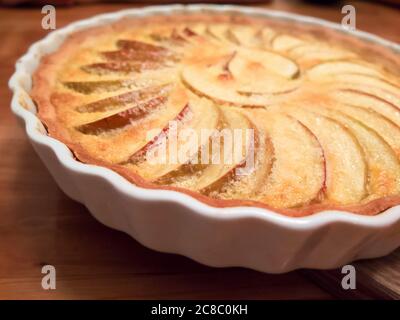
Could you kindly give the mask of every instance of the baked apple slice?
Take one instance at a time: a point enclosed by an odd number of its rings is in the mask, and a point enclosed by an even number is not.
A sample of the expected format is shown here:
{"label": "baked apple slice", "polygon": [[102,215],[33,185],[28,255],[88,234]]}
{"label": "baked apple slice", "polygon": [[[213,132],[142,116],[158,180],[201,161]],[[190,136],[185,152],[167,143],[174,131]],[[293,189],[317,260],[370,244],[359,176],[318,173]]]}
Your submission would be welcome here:
{"label": "baked apple slice", "polygon": [[307,71],[307,75],[311,80],[316,79],[327,78],[325,77],[336,75],[340,77],[344,74],[369,75],[378,77],[382,75],[382,73],[374,68],[356,60],[353,61],[349,60],[337,60],[333,61],[324,62],[314,66]]}
{"label": "baked apple slice", "polygon": [[331,107],[361,122],[365,125],[371,129],[376,131],[391,147],[394,151],[398,158],[400,159],[400,127],[393,122],[387,118],[376,112],[370,109],[355,106],[351,105],[342,104]]}
{"label": "baked apple slice", "polygon": [[309,63],[317,63],[323,61],[345,59],[352,59],[357,57],[356,55],[348,51],[345,51],[338,48],[334,48],[326,45],[320,44],[307,44],[309,43],[294,47],[287,51],[290,57],[292,57],[296,60],[307,65]]}
{"label": "baked apple slice", "polygon": [[147,70],[151,70],[161,68],[164,64],[165,59],[171,59],[174,55],[166,48],[145,42],[134,40],[118,40],[116,45],[120,50],[113,51],[101,52],[102,56],[108,61],[81,66],[83,70],[90,73],[102,74],[113,73],[126,73],[139,72]]}
{"label": "baked apple slice", "polygon": [[[246,160],[248,149],[251,145],[252,136],[247,133],[252,129],[249,120],[241,112],[221,107],[222,117],[217,130],[210,138],[206,144],[201,146],[199,164],[183,166],[179,172],[164,178],[161,183],[173,185],[202,192],[207,194],[216,189],[229,179],[233,178],[240,170]],[[238,144],[234,143],[234,137],[239,134],[242,143]]]}
{"label": "baked apple slice", "polygon": [[161,154],[159,159],[146,159],[146,154],[142,153],[141,158],[135,163],[127,165],[146,180],[155,181],[162,179],[166,175],[171,174],[194,159],[198,157],[202,142],[209,139],[212,133],[217,127],[220,121],[221,113],[218,107],[208,100],[203,98],[198,98],[192,97],[188,104],[190,116],[186,117],[183,121],[173,123],[169,123],[169,127],[175,126],[173,130],[164,130],[165,135],[162,142],[165,146],[158,146],[159,149],[152,150],[154,155],[158,152],[164,152],[164,155]]}
{"label": "baked apple slice", "polygon": [[205,35],[209,37],[211,39],[218,40],[216,41],[221,42],[227,45],[238,44],[233,41],[232,40],[229,35],[229,30],[230,26],[225,24],[215,24],[211,25],[207,25],[206,29],[205,30]]}
{"label": "baked apple slice", "polygon": [[180,55],[178,55],[179,52],[182,53],[185,46],[189,44],[198,37],[196,32],[187,27],[178,27],[171,30],[166,30],[164,35],[157,34],[150,36],[155,39],[164,46],[171,50],[174,54],[172,55],[176,61]]}
{"label": "baked apple slice", "polygon": [[121,49],[138,51],[142,51],[150,53],[167,54],[171,52],[167,49],[167,48],[153,44],[141,41],[135,40],[130,40],[122,39],[117,41],[116,46]]}
{"label": "baked apple slice", "polygon": [[183,32],[181,32],[183,36],[187,39],[190,39],[194,37],[198,37],[199,36],[199,32],[198,34],[194,29],[193,30],[191,26],[185,26],[182,31]]}
{"label": "baked apple slice", "polygon": [[171,86],[167,84],[167,85],[154,86],[125,92],[121,94],[115,96],[109,97],[93,102],[80,106],[76,108],[77,111],[82,113],[89,112],[101,112],[118,109],[125,106],[129,107],[129,104],[137,104],[145,101],[153,97],[160,96],[167,96],[171,89]]}
{"label": "baked apple slice", "polygon": [[[118,130],[107,131],[102,134],[96,135],[91,135],[85,134],[75,128],[71,133],[85,143],[88,152],[97,158],[112,163],[124,163],[128,162],[130,158],[140,150],[145,149],[150,142],[163,132],[164,128],[168,127],[169,121],[182,118],[186,113],[188,102],[188,98],[186,90],[179,85],[174,85],[169,92],[167,101],[144,117],[140,118],[136,121],[132,121],[124,130]],[[105,112],[104,114],[96,117],[100,118],[109,116],[109,112]],[[76,124],[77,126],[86,124],[85,122]]]}
{"label": "baked apple slice", "polygon": [[[372,97],[374,101],[380,101],[390,105],[393,109],[400,110],[400,96],[398,95],[396,90],[387,90],[383,88],[376,86],[370,86],[365,84],[343,83],[335,84],[333,81],[331,91],[339,89],[340,91],[353,92],[353,93],[357,92],[362,93],[364,97],[368,97],[370,103]],[[371,108],[375,111],[374,107]],[[355,102],[352,103],[355,104]]]}
{"label": "baked apple slice", "polygon": [[400,101],[397,101],[396,97],[386,92],[379,88],[374,87],[356,86],[351,86],[347,85],[337,90],[333,90],[329,93],[337,101],[346,104],[355,105],[371,109],[390,119],[400,127]]}
{"label": "baked apple slice", "polygon": [[343,125],[337,121],[330,119],[326,117],[297,107],[289,108],[287,112],[303,123],[317,138],[323,148],[326,162],[326,196],[330,203],[345,204],[350,204],[360,202],[367,194],[367,164],[362,147],[358,141],[350,131]]}
{"label": "baked apple slice", "polygon": [[[207,193],[215,188],[227,178],[238,175],[250,152],[254,152],[253,146],[254,140],[254,129],[251,125],[250,121],[243,114],[228,107],[222,107],[224,126],[217,136],[211,137],[211,152],[209,160],[211,164],[207,165],[193,185],[193,189]],[[220,148],[214,149],[212,144],[216,141],[220,141]],[[253,131],[253,135],[248,134]],[[237,139],[240,139],[240,143],[238,143]],[[227,136],[232,137],[227,139]],[[226,137],[224,133],[227,133]]]}
{"label": "baked apple slice", "polygon": [[164,68],[160,70],[148,70],[144,73],[117,78],[112,77],[112,78],[105,80],[90,80],[86,81],[82,80],[78,81],[74,81],[73,79],[64,81],[63,84],[67,88],[79,93],[87,95],[94,94],[100,94],[110,92],[123,91],[136,88],[146,88],[146,92],[152,87],[163,86],[177,81],[178,73],[176,70],[169,68]]}
{"label": "baked apple slice", "polygon": [[400,103],[400,86],[396,84],[384,79],[374,75],[360,74],[350,74],[342,73],[344,74],[333,75],[330,77],[325,78],[325,81],[329,82],[331,81],[335,83],[339,82],[345,84],[352,84],[368,88],[376,88],[388,93],[395,97],[398,103]]}
{"label": "baked apple slice", "polygon": [[282,34],[278,34],[272,39],[271,40],[271,45],[273,50],[281,52],[285,52],[296,47],[298,47],[307,43],[303,40],[290,35]]}
{"label": "baked apple slice", "polygon": [[300,80],[296,79],[289,79],[282,75],[272,72],[268,69],[266,69],[264,64],[253,60],[248,60],[238,55],[236,55],[229,64],[229,70],[237,84],[235,86],[238,93],[246,95],[257,94],[277,94],[275,95],[291,92],[298,88],[300,84]]}
{"label": "baked apple slice", "polygon": [[357,139],[363,148],[368,166],[368,189],[369,193],[368,200],[372,200],[379,197],[394,195],[400,193],[400,163],[394,152],[386,142],[373,130],[362,123],[335,110],[318,108],[318,113],[323,113],[344,125]]}
{"label": "baked apple slice", "polygon": [[159,35],[155,35],[158,39],[156,40],[164,44],[174,52],[179,52],[183,53],[182,48],[183,47],[189,44],[196,44],[200,39],[204,39],[199,32],[194,30],[191,26],[182,26],[178,28],[175,28],[171,31],[170,31],[164,36],[159,37]]}
{"label": "baked apple slice", "polygon": [[237,54],[230,64],[231,64],[231,68],[234,68],[233,64],[237,58],[242,58],[257,66],[261,67],[265,70],[289,79],[292,79],[298,76],[300,70],[296,62],[288,58],[274,52],[266,50],[257,49],[237,48]]}
{"label": "baked apple slice", "polygon": [[67,81],[63,83],[66,87],[79,93],[87,95],[89,94],[106,92],[115,91],[125,88],[129,88],[132,82],[128,80],[122,80],[116,79],[118,80],[110,80],[88,81]]}
{"label": "baked apple slice", "polygon": [[256,195],[256,199],[278,208],[289,208],[308,204],[319,199],[323,193],[325,182],[325,160],[324,153],[319,142],[314,134],[304,126],[301,122],[289,116],[280,113],[266,112],[262,110],[254,110],[252,119],[267,131],[271,139],[274,152],[274,159],[270,173],[264,181],[263,187],[259,189]]}
{"label": "baked apple slice", "polygon": [[208,59],[199,63],[191,63],[183,66],[182,77],[183,82],[188,88],[201,96],[205,96],[212,99],[217,102],[228,103],[241,106],[242,105],[262,106],[268,103],[270,99],[258,96],[255,97],[242,95],[236,91],[236,80],[227,75],[224,65],[227,58],[231,56],[231,54],[220,59],[221,63],[215,63],[215,59]]}
{"label": "baked apple slice", "polygon": [[227,31],[229,39],[236,44],[241,46],[253,48],[262,47],[263,43],[262,40],[264,40],[262,37],[261,30],[257,31],[255,28],[248,26],[242,26],[236,25],[238,26],[231,26]]}
{"label": "baked apple slice", "polygon": [[274,160],[274,149],[271,139],[263,127],[257,127],[253,122],[254,132],[254,170],[246,172],[247,174],[238,175],[232,174],[227,174],[225,179],[221,179],[218,183],[212,185],[202,192],[214,198],[225,199],[241,199],[245,200],[250,199],[261,189],[271,170]]}
{"label": "baked apple slice", "polygon": [[157,61],[111,61],[107,62],[101,62],[82,66],[82,70],[89,73],[93,73],[99,75],[103,75],[111,73],[124,74],[146,71],[147,70],[154,70],[163,67],[163,64]]}
{"label": "baked apple slice", "polygon": [[166,56],[165,54],[154,52],[139,51],[126,49],[120,49],[122,50],[113,51],[109,51],[101,52],[101,55],[106,59],[110,61],[138,61],[142,62],[149,61],[161,61],[165,60]]}
{"label": "baked apple slice", "polygon": [[272,42],[274,38],[275,38],[277,34],[276,33],[273,29],[267,27],[263,27],[256,32],[255,37],[258,41],[259,43],[259,47],[271,50],[272,46]]}
{"label": "baked apple slice", "polygon": [[[254,80],[252,83],[246,83],[247,79],[238,73],[240,68],[246,68],[246,64],[239,67],[239,63],[233,65],[233,71],[231,63],[236,58],[236,54],[232,60],[232,53],[226,55],[204,59],[199,62],[193,62],[185,64],[182,71],[182,80],[187,87],[196,93],[210,98],[223,103],[228,103],[239,106],[264,106],[270,104],[278,98],[273,94],[287,93],[296,88],[296,84],[278,75],[257,73],[262,79],[268,78],[271,88],[257,84]],[[285,85],[287,88],[277,87],[275,81]],[[249,78],[253,80],[253,75]]]}
{"label": "baked apple slice", "polygon": [[95,121],[81,125],[77,129],[85,134],[92,134],[96,135],[110,131],[124,128],[130,125],[135,121],[154,111],[161,106],[166,102],[167,98],[166,96],[159,96],[149,100],[135,104],[134,106],[114,114],[105,117]]}

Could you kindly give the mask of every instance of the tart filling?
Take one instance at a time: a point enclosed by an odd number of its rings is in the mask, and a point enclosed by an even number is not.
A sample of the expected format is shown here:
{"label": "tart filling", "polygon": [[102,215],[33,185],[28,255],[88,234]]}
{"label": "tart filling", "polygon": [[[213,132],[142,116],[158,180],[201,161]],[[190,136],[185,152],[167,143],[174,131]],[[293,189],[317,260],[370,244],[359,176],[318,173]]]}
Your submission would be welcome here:
{"label": "tart filling", "polygon": [[332,31],[264,19],[241,16],[193,14],[123,20],[72,34],[55,53],[44,57],[34,75],[31,95],[37,105],[39,116],[48,129],[49,134],[67,144],[80,161],[101,165],[115,170],[137,185],[150,188],[171,189],[186,193],[214,206],[254,206],[263,207],[291,216],[302,216],[329,209],[343,210],[361,214],[373,215],[400,203],[400,71],[398,55],[390,51]]}

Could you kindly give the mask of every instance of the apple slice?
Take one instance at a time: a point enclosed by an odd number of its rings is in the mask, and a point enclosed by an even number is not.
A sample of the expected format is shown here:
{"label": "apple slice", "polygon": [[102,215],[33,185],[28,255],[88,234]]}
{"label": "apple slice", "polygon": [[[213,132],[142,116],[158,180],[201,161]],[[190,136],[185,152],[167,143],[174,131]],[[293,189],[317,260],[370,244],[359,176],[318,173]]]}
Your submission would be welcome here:
{"label": "apple slice", "polygon": [[[270,137],[263,126],[258,126],[252,121],[251,125],[254,130],[254,145],[251,146],[254,148],[254,158],[252,163],[250,160],[246,163],[246,169],[249,171],[244,171],[242,175],[235,175],[234,169],[222,179],[208,187],[208,188],[202,192],[214,198],[223,199],[240,199],[247,200],[253,198],[263,186],[271,170],[274,160],[274,151],[272,142]],[[242,111],[248,119],[252,117],[252,113]],[[250,154],[251,150],[250,148],[248,154]]]}
{"label": "apple slice", "polygon": [[343,104],[333,106],[334,109],[339,111],[361,122],[365,125],[371,129],[375,130],[392,148],[399,159],[400,159],[400,127],[390,120],[381,115],[381,114],[374,111],[366,108]]}
{"label": "apple slice", "polygon": [[264,64],[254,61],[247,60],[240,56],[236,55],[229,64],[228,68],[236,82],[236,90],[242,94],[281,94],[291,92],[298,88],[300,84],[300,80],[291,80],[279,74],[272,72],[264,67]]}
{"label": "apple slice", "polygon": [[186,36],[186,39],[199,36],[199,35],[196,31],[191,28],[193,27],[185,26],[187,27],[183,28],[182,33],[185,38]]}
{"label": "apple slice", "polygon": [[106,92],[112,91],[116,91],[123,88],[129,87],[132,83],[127,80],[122,80],[116,79],[118,80],[110,80],[88,81],[67,81],[63,83],[66,87],[79,93],[87,95],[89,94]]}
{"label": "apple slice", "polygon": [[105,117],[95,121],[81,125],[76,128],[84,134],[91,134],[96,135],[110,131],[118,129],[122,129],[132,124],[132,122],[137,120],[154,111],[166,102],[167,98],[166,96],[159,96],[148,100],[134,105],[134,106],[119,112],[115,114],[109,115]]}
{"label": "apple slice", "polygon": [[118,48],[128,50],[142,51],[152,53],[164,54],[168,54],[170,52],[167,48],[149,43],[143,42],[144,41],[132,40],[126,40],[122,39],[124,40],[118,40],[116,44]]}
{"label": "apple slice", "polygon": [[101,112],[118,109],[129,104],[136,104],[144,101],[156,96],[165,96],[171,91],[171,86],[167,84],[167,85],[154,86],[146,88],[129,91],[115,96],[109,97],[93,102],[80,106],[76,108],[77,111],[82,113],[87,112]]}
{"label": "apple slice", "polygon": [[176,81],[178,77],[177,73],[170,69],[164,69],[160,70],[147,71],[145,74],[138,74],[134,76],[124,77],[117,79],[110,78],[109,80],[67,81],[63,82],[63,85],[69,89],[85,95],[96,94],[109,93],[117,91],[125,91],[129,89],[140,88],[145,88],[147,92],[152,87],[163,86]]}
{"label": "apple slice", "polygon": [[82,70],[86,72],[101,75],[105,74],[114,73],[126,74],[136,72],[141,72],[147,70],[152,70],[160,68],[164,65],[159,62],[153,61],[148,61],[144,62],[140,61],[112,61],[110,62],[103,62],[86,65],[82,66]]}
{"label": "apple slice", "polygon": [[[216,156],[219,161],[219,163],[214,164],[213,162],[206,167],[201,173],[201,174],[193,186],[194,191],[195,190],[201,191],[206,193],[216,188],[228,177],[237,174],[236,170],[246,161],[246,155],[250,152],[255,151],[247,149],[252,145],[253,137],[246,134],[250,130],[255,130],[251,126],[250,121],[243,114],[228,107],[222,108],[225,125],[221,132],[224,133],[224,129],[232,137],[232,141],[226,140],[225,138],[221,139],[220,152],[215,152],[211,151],[210,162]],[[243,142],[239,146],[235,140],[235,130],[240,130],[241,140]],[[239,147],[239,151],[235,149]],[[215,137],[211,139],[212,141]]]}
{"label": "apple slice", "polygon": [[[242,114],[232,108],[221,107],[222,114],[219,130],[211,138],[207,144],[202,146],[200,164],[194,166],[192,165],[184,166],[178,175],[172,175],[161,182],[181,187],[206,193],[216,189],[228,179],[232,178],[237,173],[235,169],[239,169],[246,159],[246,148],[251,144],[246,129],[252,129],[249,120]],[[234,144],[235,129],[240,129],[243,144],[238,146]],[[217,144],[220,148],[216,148]]]}
{"label": "apple slice", "polygon": [[235,25],[233,26],[232,26],[228,29],[227,34],[228,38],[235,44],[243,46],[252,48],[261,47],[263,43],[260,41],[262,40],[261,35],[263,34],[258,34],[258,38],[256,35],[257,35],[257,31],[254,27],[246,26]]}
{"label": "apple slice", "polygon": [[338,86],[338,89],[331,91],[330,95],[340,102],[363,107],[369,108],[377,112],[390,119],[400,126],[400,101],[394,96],[376,87],[370,87],[355,85],[349,85],[345,86]]}
{"label": "apple slice", "polygon": [[356,58],[356,55],[350,52],[342,50],[338,48],[334,48],[323,44],[307,44],[309,43],[291,48],[288,52],[289,56],[294,58],[297,61],[301,61],[302,63],[311,62],[318,62],[330,60],[349,59]]}
{"label": "apple slice", "polygon": [[272,39],[271,43],[273,50],[283,52],[285,52],[296,47],[307,44],[306,43],[306,42],[300,39],[290,35],[282,34],[278,34]]}
{"label": "apple slice", "polygon": [[207,25],[204,23],[193,23],[189,25],[192,30],[196,33],[200,35],[206,33]]}
{"label": "apple slice", "polygon": [[[367,194],[367,165],[363,150],[356,138],[350,133],[348,129],[338,122],[321,115],[310,112],[297,107],[288,108],[287,112],[303,123],[308,128],[314,133],[323,148],[326,162],[326,195],[330,203],[345,204],[359,203]],[[296,150],[296,146],[292,147]]]}
{"label": "apple slice", "polygon": [[352,61],[340,60],[335,60],[322,63],[314,66],[307,71],[307,76],[311,79],[318,79],[329,76],[336,75],[340,77],[343,74],[350,74],[348,73],[357,74],[368,75],[377,77],[382,76],[382,73],[371,66],[366,65],[356,60]]}
{"label": "apple slice", "polygon": [[228,33],[230,26],[225,24],[212,24],[207,26],[205,30],[205,35],[212,39],[217,40],[226,44],[237,44],[229,37],[229,33]]}
{"label": "apple slice", "polygon": [[[213,129],[216,129],[221,117],[221,111],[208,99],[192,97],[189,102],[190,112],[190,117],[184,121],[175,125],[176,132],[167,131],[165,137],[165,156],[164,161],[148,161],[145,156],[138,162],[133,165],[129,165],[134,171],[147,180],[154,181],[161,180],[167,175],[171,174],[193,159],[197,154],[201,145],[201,140],[209,139]],[[186,145],[191,142],[190,137],[185,137],[185,134],[191,134],[196,139],[195,150],[193,146]],[[170,140],[175,139],[174,142]]]}
{"label": "apple slice", "polygon": [[[168,100],[154,112],[150,112],[138,121],[134,121],[124,130],[119,130],[112,132],[99,135],[88,135],[84,134],[78,130],[73,130],[69,133],[84,143],[89,153],[99,159],[112,163],[126,163],[130,157],[147,145],[151,139],[161,134],[164,128],[168,126],[169,121],[182,117],[187,106],[188,102],[188,96],[186,91],[181,85],[174,85],[171,89],[168,96]],[[84,124],[84,123],[76,123],[77,126]]]}
{"label": "apple slice", "polygon": [[256,195],[256,199],[278,208],[289,208],[307,204],[311,202],[319,199],[324,188],[325,182],[325,163],[323,151],[316,137],[301,123],[297,120],[289,116],[279,113],[267,112],[263,110],[255,110],[252,112],[254,121],[264,128],[268,133],[272,142],[274,153],[274,161],[272,165],[271,172],[265,180],[263,187],[259,189]]}
{"label": "apple slice", "polygon": [[109,51],[101,52],[101,55],[105,58],[110,61],[137,61],[141,62],[150,61],[162,61],[166,58],[165,54],[161,54],[158,52],[153,52],[139,51],[127,49],[120,49],[122,50],[113,51]]}
{"label": "apple slice", "polygon": [[195,37],[197,34],[193,31],[187,27],[183,29],[181,28],[173,28],[172,31],[168,30],[166,30],[166,34],[160,37],[158,36],[160,35],[154,35],[158,37],[160,38],[156,39],[172,51],[176,53],[176,52],[181,51],[182,47],[183,47],[190,43],[191,38]]}
{"label": "apple slice", "polygon": [[[240,83],[247,80],[238,75],[233,76],[230,63],[227,69],[226,63],[233,53],[210,58],[205,58],[198,62],[193,60],[183,66],[182,75],[182,80],[187,87],[196,93],[210,98],[223,103],[228,103],[239,106],[264,106],[270,104],[278,99],[279,94],[289,92],[296,88],[296,83],[287,82],[281,76],[273,75],[259,75],[264,78],[268,78],[271,88],[254,83]],[[276,87],[274,80],[286,85],[286,88]],[[234,65],[233,70],[236,73],[239,66]]]}
{"label": "apple slice", "polygon": [[325,81],[329,82],[331,81],[335,83],[339,82],[344,85],[353,84],[365,87],[372,87],[379,88],[385,92],[390,93],[393,97],[397,98],[397,102],[400,103],[400,87],[396,84],[382,78],[380,78],[374,75],[360,74],[337,74],[330,77],[325,78]]}
{"label": "apple slice", "polygon": [[156,40],[167,45],[167,47],[171,49],[171,51],[179,51],[178,47],[184,46],[191,43],[195,43],[200,37],[200,33],[193,30],[191,26],[185,26],[183,27],[175,28],[171,31],[164,30],[167,34],[161,36],[158,34],[152,35]]}
{"label": "apple slice", "polygon": [[317,112],[333,118],[337,121],[346,126],[356,138],[362,146],[365,153],[368,166],[368,189],[369,193],[368,200],[372,200],[379,197],[394,195],[399,194],[400,190],[400,163],[394,152],[386,142],[373,130],[366,126],[362,123],[335,110],[318,108]]}
{"label": "apple slice", "polygon": [[[226,72],[223,67],[224,63],[216,64],[214,59],[205,59],[199,63],[191,63],[183,66],[182,75],[182,80],[187,87],[196,93],[210,98],[216,101],[241,106],[263,106],[267,104],[272,100],[271,97],[259,95],[242,95],[236,91],[236,80],[231,77],[226,76]],[[219,59],[224,62],[228,56]]]}
{"label": "apple slice", "polygon": [[255,36],[258,40],[260,44],[258,45],[263,48],[271,49],[273,40],[276,36],[276,32],[274,30],[267,27],[264,27],[256,32]]}
{"label": "apple slice", "polygon": [[[286,78],[292,79],[298,76],[300,70],[298,65],[292,60],[279,54],[270,51],[257,49],[238,48],[236,58],[242,58],[268,71]],[[231,68],[235,68],[234,67],[235,58],[231,63]]]}

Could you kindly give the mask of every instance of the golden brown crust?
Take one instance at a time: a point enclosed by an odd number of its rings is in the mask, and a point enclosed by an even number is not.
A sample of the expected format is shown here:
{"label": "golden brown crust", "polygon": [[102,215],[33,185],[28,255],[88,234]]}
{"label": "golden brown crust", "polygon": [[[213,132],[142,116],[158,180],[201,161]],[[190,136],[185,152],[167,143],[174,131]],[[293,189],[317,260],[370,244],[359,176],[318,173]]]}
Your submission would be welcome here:
{"label": "golden brown crust", "polygon": [[83,162],[106,167],[117,172],[136,185],[146,188],[172,190],[187,194],[211,206],[220,207],[248,206],[264,208],[289,216],[296,217],[306,216],[323,210],[342,210],[364,215],[375,215],[391,207],[400,204],[400,196],[396,195],[385,196],[362,204],[340,205],[325,203],[310,204],[296,208],[275,208],[259,201],[247,200],[216,199],[185,188],[161,185],[147,181],[124,165],[112,163],[95,157],[87,150],[86,146],[74,140],[69,131],[57,115],[55,104],[65,103],[75,99],[73,95],[63,94],[58,94],[55,85],[58,81],[58,74],[70,57],[78,52],[82,44],[101,39],[109,34],[124,32],[135,26],[163,25],[188,22],[198,22],[215,23],[220,22],[244,25],[262,25],[287,32],[292,35],[311,36],[342,47],[348,48],[360,55],[371,64],[378,64],[391,72],[397,78],[400,73],[400,62],[398,54],[375,44],[365,42],[335,31],[318,27],[268,20],[261,18],[251,18],[240,15],[196,14],[189,15],[157,16],[143,18],[123,19],[110,25],[92,28],[74,33],[68,37],[57,51],[42,58],[41,62],[33,77],[33,85],[31,96],[38,107],[38,115],[47,128],[49,135],[66,144],[73,152],[77,159]]}

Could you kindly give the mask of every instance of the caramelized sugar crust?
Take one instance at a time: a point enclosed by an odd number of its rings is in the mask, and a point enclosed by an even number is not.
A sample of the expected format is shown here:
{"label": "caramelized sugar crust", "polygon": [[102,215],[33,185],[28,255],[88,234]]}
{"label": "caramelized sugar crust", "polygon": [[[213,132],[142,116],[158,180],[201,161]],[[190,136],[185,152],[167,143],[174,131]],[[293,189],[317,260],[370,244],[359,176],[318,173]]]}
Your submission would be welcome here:
{"label": "caramelized sugar crust", "polygon": [[[399,56],[388,50],[329,30],[237,15],[194,14],[128,19],[75,33],[68,37],[56,52],[44,57],[34,75],[31,95],[38,107],[38,112],[50,135],[67,144],[80,161],[104,166],[116,171],[133,183],[148,188],[178,190],[216,207],[239,206],[264,207],[289,216],[303,216],[327,209],[343,210],[366,215],[374,215],[400,203],[400,97]],[[151,164],[146,154],[161,138],[172,139],[170,120],[176,120],[177,130],[190,129],[197,133],[216,130],[251,129],[254,134],[254,170],[245,175],[234,174],[244,165],[246,149],[230,163],[204,164],[194,162],[204,151],[204,144],[199,143],[196,150],[183,152],[179,162],[167,160],[166,164]],[[211,132],[202,142],[214,139]]]}

